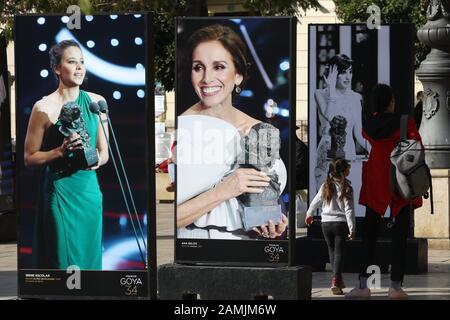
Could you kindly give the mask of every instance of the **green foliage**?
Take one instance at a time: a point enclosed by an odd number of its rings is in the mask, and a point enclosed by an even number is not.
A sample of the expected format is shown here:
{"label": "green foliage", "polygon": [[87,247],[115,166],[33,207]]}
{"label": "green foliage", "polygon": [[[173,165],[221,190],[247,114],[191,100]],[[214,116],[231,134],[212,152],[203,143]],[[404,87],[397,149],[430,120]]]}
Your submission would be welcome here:
{"label": "green foliage", "polygon": [[[369,15],[366,11],[369,6],[374,4],[380,7],[381,13],[381,23],[412,23],[415,27],[415,32],[427,22],[426,11],[429,1],[427,0],[334,0],[336,7],[336,13],[341,20],[346,23],[365,23],[369,17]],[[420,43],[416,35],[415,46],[416,53],[415,58],[415,62],[417,68],[422,60],[424,60],[430,49]]]}
{"label": "green foliage", "polygon": [[[78,4],[84,14],[91,14],[97,12],[120,12],[149,11],[154,13],[155,73],[156,80],[162,84],[166,90],[172,90],[174,85],[175,47],[174,39],[175,35],[174,20],[176,16],[207,16],[207,0],[81,0],[0,0],[0,35],[4,36],[11,41],[13,37],[13,25],[14,15],[29,13],[57,13],[62,14],[66,13],[67,7],[74,4]],[[262,15],[292,15],[299,14],[299,9],[319,8],[318,0],[302,0],[298,1],[278,0],[244,0],[244,7],[254,13],[258,13]]]}
{"label": "green foliage", "polygon": [[316,9],[320,7],[319,0],[301,0],[297,1],[287,0],[245,0],[243,3],[244,8],[248,9],[253,15],[258,13],[264,16],[293,15],[301,16],[300,9],[305,10],[312,8]]}
{"label": "green foliage", "polygon": [[[98,12],[128,12],[149,11],[154,13],[154,21],[155,49],[155,78],[168,90],[173,89],[174,77],[173,75],[175,50],[174,43],[174,18],[177,16],[185,15],[186,10],[193,9],[187,0],[166,1],[160,0],[116,0],[112,1],[104,0],[79,0],[78,2],[75,0],[9,0],[5,2],[0,0],[0,26],[4,26],[0,30],[0,35],[5,36],[8,40],[12,40],[13,36],[13,18],[15,14],[36,13],[58,13],[62,14],[66,13],[67,7],[74,4],[78,4],[82,10],[83,14],[88,14]],[[191,10],[190,13],[194,15],[196,14]]]}

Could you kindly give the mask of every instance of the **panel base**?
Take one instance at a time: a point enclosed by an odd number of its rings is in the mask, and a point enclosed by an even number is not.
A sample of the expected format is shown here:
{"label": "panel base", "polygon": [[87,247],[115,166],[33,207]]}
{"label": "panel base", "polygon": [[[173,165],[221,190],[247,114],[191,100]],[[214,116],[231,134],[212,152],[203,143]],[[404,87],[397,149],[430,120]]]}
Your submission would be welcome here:
{"label": "panel base", "polygon": [[256,299],[311,300],[312,274],[310,266],[302,266],[275,268],[243,267],[223,267],[201,266],[192,266],[177,264],[165,264],[158,267],[159,298],[165,300],[193,299],[212,300],[251,300]]}

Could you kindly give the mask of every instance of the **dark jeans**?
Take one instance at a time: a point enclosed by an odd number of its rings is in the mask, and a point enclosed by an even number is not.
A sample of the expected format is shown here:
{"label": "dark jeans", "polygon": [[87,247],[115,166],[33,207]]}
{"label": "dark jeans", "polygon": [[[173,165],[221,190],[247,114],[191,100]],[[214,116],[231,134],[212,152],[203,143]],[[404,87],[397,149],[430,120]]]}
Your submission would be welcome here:
{"label": "dark jeans", "polygon": [[[401,209],[399,213],[394,220],[394,224],[391,230],[392,234],[392,246],[391,269],[391,280],[403,282],[406,263],[407,240],[410,230],[410,213],[411,209],[409,204]],[[376,244],[380,229],[381,224],[383,221],[383,217],[368,207],[366,207],[366,214],[364,222],[364,228],[362,236],[362,243],[361,262],[360,277],[368,277],[371,275],[367,273],[367,267],[376,264],[375,258]]]}
{"label": "dark jeans", "polygon": [[345,245],[346,240],[349,233],[348,227],[346,222],[322,222],[322,228],[323,234],[327,244],[328,248],[330,262],[333,270],[333,275],[338,278],[341,278],[343,266],[343,262]]}

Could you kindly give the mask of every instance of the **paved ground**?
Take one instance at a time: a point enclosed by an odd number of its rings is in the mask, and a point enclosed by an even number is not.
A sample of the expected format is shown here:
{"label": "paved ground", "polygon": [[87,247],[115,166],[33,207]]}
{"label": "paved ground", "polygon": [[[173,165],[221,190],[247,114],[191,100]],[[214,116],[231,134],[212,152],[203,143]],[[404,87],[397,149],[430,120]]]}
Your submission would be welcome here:
{"label": "paved ground", "polygon": [[[450,251],[438,250],[429,250],[429,273],[418,275],[408,275],[405,279],[405,289],[412,299],[429,299],[450,300]],[[173,204],[159,204],[157,218],[158,229],[157,233],[158,239],[157,247],[158,253],[158,264],[173,263],[173,234],[174,230],[173,209]],[[17,251],[15,242],[14,243],[0,244],[0,299],[15,299],[17,287],[16,280],[16,269],[17,265],[16,258]],[[329,289],[329,284],[331,276],[331,272],[317,272],[313,274],[312,286],[313,284],[312,299],[343,299],[343,296],[333,296]],[[386,299],[389,282],[389,275],[383,274],[381,282],[383,289],[373,291],[373,299]],[[343,274],[348,288],[343,291],[348,292],[357,281],[357,274]],[[326,269],[329,270],[329,264]]]}

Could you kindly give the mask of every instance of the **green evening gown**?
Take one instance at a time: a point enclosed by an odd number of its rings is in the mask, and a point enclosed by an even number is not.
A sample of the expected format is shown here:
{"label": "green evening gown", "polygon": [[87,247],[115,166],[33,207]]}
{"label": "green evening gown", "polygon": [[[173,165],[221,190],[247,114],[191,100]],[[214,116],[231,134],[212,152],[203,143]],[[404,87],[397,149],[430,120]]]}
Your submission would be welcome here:
{"label": "green evening gown", "polygon": [[[76,265],[82,270],[102,270],[102,194],[99,187],[96,171],[80,170],[73,172],[60,170],[62,162],[68,159],[61,159],[58,167],[53,163],[44,167],[41,176],[38,195],[38,203],[34,228],[34,234],[32,254],[32,260],[33,268],[40,269],[65,269],[69,266]],[[96,147],[98,123],[98,116],[90,111],[88,107],[91,101],[87,93],[81,90],[76,103],[81,107],[82,113],[91,141],[92,146]],[[43,150],[49,150],[62,144],[62,135],[58,132],[59,121],[47,130],[43,145]]]}

